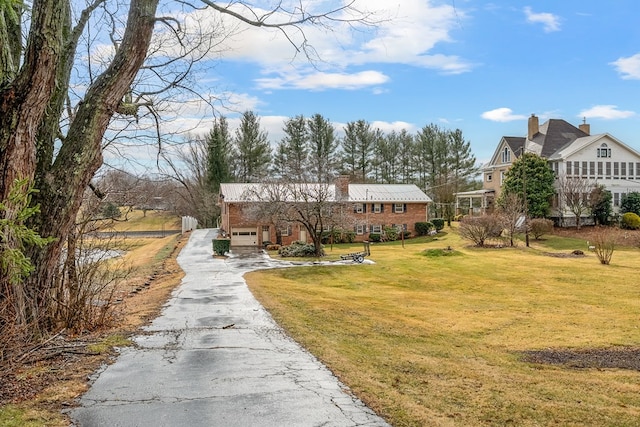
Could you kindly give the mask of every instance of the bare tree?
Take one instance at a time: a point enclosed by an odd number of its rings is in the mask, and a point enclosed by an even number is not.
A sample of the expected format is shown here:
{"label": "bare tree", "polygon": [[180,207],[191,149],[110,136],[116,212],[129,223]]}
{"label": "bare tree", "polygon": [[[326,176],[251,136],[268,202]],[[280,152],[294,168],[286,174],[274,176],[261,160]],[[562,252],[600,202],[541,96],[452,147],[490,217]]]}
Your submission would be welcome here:
{"label": "bare tree", "polygon": [[589,200],[589,197],[595,187],[595,183],[590,180],[583,178],[561,176],[558,181],[559,210],[563,211],[565,208],[574,216],[577,229],[580,229],[582,224],[582,218],[590,216],[592,204]]}
{"label": "bare tree", "polygon": [[267,219],[278,228],[288,224],[297,224],[306,229],[314,245],[315,255],[319,257],[324,255],[322,243],[322,232],[340,227],[351,227],[354,222],[352,218],[353,206],[347,202],[337,200],[334,186],[326,184],[290,183],[265,183],[252,188],[249,198],[255,202],[247,204],[243,212],[247,219],[258,221]]}
{"label": "bare tree", "polygon": [[506,232],[510,242],[510,246],[514,246],[514,237],[517,232],[524,230],[527,226],[524,200],[517,193],[510,193],[503,198],[498,206],[497,214]]}
{"label": "bare tree", "polygon": [[205,138],[197,137],[185,142],[177,151],[162,153],[168,169],[165,175],[179,184],[176,194],[181,202],[176,205],[176,211],[181,214],[195,217],[203,227],[212,227],[216,225],[219,214],[219,207],[217,201],[217,195],[210,184],[207,156],[207,142]]}
{"label": "bare tree", "polygon": [[[0,32],[0,200],[6,200],[15,181],[26,179],[40,192],[34,194],[33,203],[40,205],[40,212],[30,218],[29,225],[42,236],[54,238],[46,247],[29,246],[23,249],[35,268],[20,289],[26,303],[17,319],[32,326],[34,334],[56,329],[55,302],[50,296],[64,248],[83,199],[84,192],[103,163],[104,150],[114,146],[105,144],[105,136],[113,142],[124,128],[137,124],[150,126],[159,123],[157,103],[166,90],[188,88],[189,69],[214,46],[205,42],[196,48],[188,41],[189,35],[176,17],[204,6],[212,14],[232,18],[247,25],[278,30],[291,42],[297,52],[313,57],[313,50],[304,30],[309,25],[329,27],[338,23],[359,22],[370,25],[370,15],[357,10],[354,1],[319,14],[302,7],[287,9],[279,2],[272,11],[261,11],[244,2],[219,3],[209,0],[194,2],[177,1],[168,4],[182,9],[180,15],[166,9],[167,16],[158,16],[159,0],[130,0],[126,22],[120,22],[122,1],[88,0],[83,10],[73,10],[77,3],[70,0],[33,0],[28,7],[22,1],[0,2],[0,15],[8,30]],[[87,56],[93,59],[88,63],[87,84],[72,84],[72,77],[86,74],[73,72]],[[92,48],[108,39],[112,40],[112,48],[94,60]],[[181,48],[184,68],[171,68],[178,64],[173,49]],[[19,249],[22,242],[8,241],[7,250]],[[0,286],[8,286],[7,279],[0,276]],[[145,111],[151,125],[140,116]],[[29,28],[22,29],[22,22],[28,23]],[[154,30],[157,43],[153,44]]]}

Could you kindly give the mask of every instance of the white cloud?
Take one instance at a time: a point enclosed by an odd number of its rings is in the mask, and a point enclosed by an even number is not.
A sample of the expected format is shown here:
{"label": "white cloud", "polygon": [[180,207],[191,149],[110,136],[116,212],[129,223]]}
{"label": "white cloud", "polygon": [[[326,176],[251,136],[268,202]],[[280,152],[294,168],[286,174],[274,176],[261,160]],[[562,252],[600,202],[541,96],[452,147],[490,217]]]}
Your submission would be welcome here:
{"label": "white cloud", "polygon": [[[336,80],[346,82],[346,89],[354,87],[347,76],[354,74],[361,80],[362,75],[350,72],[348,68],[354,66],[373,68],[367,64],[402,64],[437,70],[445,74],[457,74],[469,71],[476,65],[454,55],[446,55],[433,51],[439,44],[452,42],[451,31],[460,26],[460,22],[466,18],[464,11],[449,4],[436,5],[431,0],[404,0],[390,7],[388,0],[355,0],[354,7],[360,10],[375,12],[374,19],[381,21],[372,27],[362,23],[333,21],[330,30],[319,25],[304,27],[304,35],[295,27],[289,27],[287,38],[281,30],[251,27],[228,16],[216,16],[208,11],[196,11],[197,19],[191,20],[206,28],[216,28],[218,34],[228,33],[228,37],[220,38],[212,56],[225,60],[258,64],[266,78],[259,79],[259,84],[274,89],[281,83],[286,88],[298,87],[305,88],[311,84],[318,91],[324,83],[330,88],[341,87]],[[315,57],[314,68],[310,66],[309,60],[303,52],[297,52],[291,43],[302,44],[304,39],[313,48],[309,52]],[[317,2],[308,1],[302,6],[309,9],[326,7],[331,2]],[[269,17],[270,23],[287,19],[283,15],[274,14]],[[240,12],[247,12],[239,2],[231,7]],[[258,17],[268,11],[254,7],[254,11]],[[320,75],[319,70],[326,74],[325,78],[316,80]],[[369,71],[381,75],[381,71]],[[348,19],[353,17],[344,16],[340,18]]]}
{"label": "white cloud", "polygon": [[258,86],[264,89],[273,89],[277,88],[282,89],[305,89],[312,90],[335,89],[359,89],[367,87],[380,85],[389,81],[389,77],[377,71],[364,71],[351,74],[345,73],[336,73],[318,72],[307,74],[291,73],[287,74],[283,74],[278,77],[256,79]]}
{"label": "white cloud", "polygon": [[608,119],[623,119],[635,116],[637,114],[632,111],[619,110],[616,105],[597,105],[589,109],[584,110],[579,113],[578,117]]}
{"label": "white cloud", "polygon": [[616,69],[622,76],[623,79],[640,79],[640,53],[627,57],[622,57],[615,61],[610,63],[610,65],[613,65]]}
{"label": "white cloud", "polygon": [[536,24],[541,23],[545,32],[552,32],[560,30],[560,18],[556,15],[549,13],[536,13],[532,11],[531,7],[526,6],[524,10],[528,23]]}
{"label": "white cloud", "polygon": [[389,133],[393,131],[399,132],[405,130],[410,133],[416,131],[416,126],[410,123],[402,121],[387,122],[385,121],[374,121],[370,123],[372,128],[374,129],[378,128],[385,133]]}
{"label": "white cloud", "polygon": [[487,120],[499,122],[506,122],[518,120],[522,120],[528,118],[525,115],[513,114],[513,111],[509,108],[503,107],[481,113],[481,117]]}

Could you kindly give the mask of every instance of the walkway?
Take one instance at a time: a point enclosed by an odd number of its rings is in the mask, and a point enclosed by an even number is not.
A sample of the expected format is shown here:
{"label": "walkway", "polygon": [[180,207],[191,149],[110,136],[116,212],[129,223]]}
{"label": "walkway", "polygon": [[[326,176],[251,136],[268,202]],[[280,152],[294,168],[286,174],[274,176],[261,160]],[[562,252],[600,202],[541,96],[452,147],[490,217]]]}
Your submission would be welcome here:
{"label": "walkway", "polygon": [[286,335],[250,293],[241,275],[248,271],[271,266],[267,258],[261,255],[231,257],[225,260],[213,258],[211,241],[215,234],[215,230],[195,230],[177,259],[186,275],[160,316],[135,339],[136,346],[122,349],[117,361],[101,372],[90,389],[80,400],[80,406],[70,412],[76,426],[153,426],[222,426],[227,427],[272,426],[389,426],[385,422],[349,393],[341,383],[317,360]]}

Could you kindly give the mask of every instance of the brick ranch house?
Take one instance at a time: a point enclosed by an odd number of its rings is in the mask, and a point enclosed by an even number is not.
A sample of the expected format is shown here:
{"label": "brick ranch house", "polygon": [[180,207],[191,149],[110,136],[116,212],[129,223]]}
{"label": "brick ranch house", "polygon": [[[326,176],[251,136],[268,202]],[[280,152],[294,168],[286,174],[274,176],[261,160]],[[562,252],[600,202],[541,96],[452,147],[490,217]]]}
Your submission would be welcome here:
{"label": "brick ranch house", "polygon": [[[415,223],[428,221],[428,205],[432,200],[414,184],[351,184],[347,177],[339,177],[335,184],[326,185],[326,199],[328,203],[332,202],[346,204],[349,211],[349,223],[341,228],[355,231],[355,241],[366,241],[370,233],[381,233],[385,227],[395,227],[415,233]],[[253,183],[222,183],[220,187],[221,227],[231,238],[231,246],[262,246],[264,242],[277,242],[276,226],[267,219],[261,220],[250,220],[245,213],[254,203],[269,203],[265,198],[261,200],[259,194],[264,191],[265,184]],[[299,223],[292,221],[284,225],[279,224],[282,244],[287,245],[295,241],[312,242],[306,228]],[[306,186],[313,186],[319,184],[299,184]]]}

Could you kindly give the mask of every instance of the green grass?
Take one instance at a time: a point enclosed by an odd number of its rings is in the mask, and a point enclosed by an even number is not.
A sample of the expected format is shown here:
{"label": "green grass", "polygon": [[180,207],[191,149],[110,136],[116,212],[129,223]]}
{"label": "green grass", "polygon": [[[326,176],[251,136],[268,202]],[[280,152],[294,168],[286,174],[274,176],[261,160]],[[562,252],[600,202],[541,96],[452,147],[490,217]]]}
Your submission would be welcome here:
{"label": "green grass", "polygon": [[[616,250],[611,265],[603,267],[592,252],[580,258],[549,257],[544,252],[568,252],[585,247],[580,239],[562,239],[552,236],[527,248],[521,242],[517,248],[487,249],[473,248],[452,232],[436,239],[414,239],[401,243],[371,245],[373,265],[319,266],[254,272],[245,276],[253,292],[292,336],[327,364],[356,393],[394,426],[565,425],[584,426],[634,426],[640,418],[640,372],[623,370],[573,369],[522,362],[519,351],[553,348],[598,348],[640,344],[640,284],[636,281],[639,249]],[[443,252],[450,247],[461,256],[428,256],[424,254]],[[360,244],[333,249],[359,250]]]}

